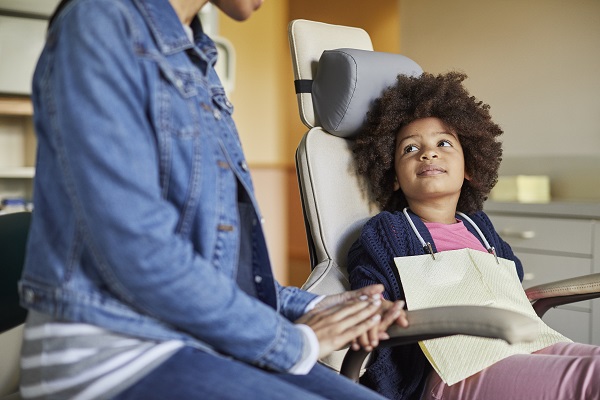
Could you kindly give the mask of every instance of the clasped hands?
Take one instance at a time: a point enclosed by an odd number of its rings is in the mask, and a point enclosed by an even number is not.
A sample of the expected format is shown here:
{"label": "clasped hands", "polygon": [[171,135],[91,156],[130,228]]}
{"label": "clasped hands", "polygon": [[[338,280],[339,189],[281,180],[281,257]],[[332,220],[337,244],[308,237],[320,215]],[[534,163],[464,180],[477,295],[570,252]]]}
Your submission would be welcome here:
{"label": "clasped hands", "polygon": [[403,301],[392,302],[382,298],[383,285],[372,285],[361,289],[328,296],[318,303],[315,308],[298,319],[295,323],[308,325],[315,333],[320,344],[319,357],[323,357],[350,343],[353,350],[362,348],[369,352],[378,345],[380,340],[390,339],[386,329],[394,323],[406,328],[408,324]]}

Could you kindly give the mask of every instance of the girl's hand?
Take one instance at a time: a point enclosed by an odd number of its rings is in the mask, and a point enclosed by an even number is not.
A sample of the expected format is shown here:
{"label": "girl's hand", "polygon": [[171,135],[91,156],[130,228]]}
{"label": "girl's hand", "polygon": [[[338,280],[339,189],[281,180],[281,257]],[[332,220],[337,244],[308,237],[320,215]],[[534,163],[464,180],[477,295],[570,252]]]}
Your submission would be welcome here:
{"label": "girl's hand", "polygon": [[379,341],[389,339],[389,335],[385,331],[394,323],[402,327],[408,327],[408,322],[404,308],[405,302],[403,301],[391,302],[382,298],[382,303],[380,307],[381,318],[381,322],[364,334],[360,336],[357,340],[352,342],[352,349],[356,351],[362,347],[365,351],[371,351],[379,345]]}

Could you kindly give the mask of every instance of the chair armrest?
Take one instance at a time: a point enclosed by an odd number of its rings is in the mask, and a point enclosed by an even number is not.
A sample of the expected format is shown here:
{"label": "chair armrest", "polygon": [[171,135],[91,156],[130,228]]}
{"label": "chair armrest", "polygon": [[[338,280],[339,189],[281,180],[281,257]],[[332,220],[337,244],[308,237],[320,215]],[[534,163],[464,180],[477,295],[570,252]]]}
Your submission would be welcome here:
{"label": "chair armrest", "polygon": [[[406,329],[395,325],[390,327],[387,332],[391,338],[381,342],[379,346],[388,347],[413,343],[424,340],[460,334],[483,337],[502,339],[509,343],[526,342],[534,340],[539,335],[539,329],[535,320],[522,314],[507,310],[489,307],[473,306],[449,306],[407,311],[409,325]],[[360,369],[369,352],[362,350],[354,351],[350,349],[345,356],[340,373],[345,376],[357,382],[359,378]]]}
{"label": "chair armrest", "polygon": [[543,284],[531,287],[525,290],[527,297],[533,302],[533,306],[537,314],[542,317],[547,310],[557,306],[600,297],[600,273],[597,273]]}

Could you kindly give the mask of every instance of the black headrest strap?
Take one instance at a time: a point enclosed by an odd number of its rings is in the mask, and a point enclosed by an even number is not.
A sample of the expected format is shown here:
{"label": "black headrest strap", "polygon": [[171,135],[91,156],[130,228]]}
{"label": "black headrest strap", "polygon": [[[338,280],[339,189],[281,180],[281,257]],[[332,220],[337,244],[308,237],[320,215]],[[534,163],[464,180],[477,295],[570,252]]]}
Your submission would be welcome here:
{"label": "black headrest strap", "polygon": [[312,91],[312,86],[313,80],[295,80],[294,82],[295,90],[296,94],[303,93],[311,93]]}

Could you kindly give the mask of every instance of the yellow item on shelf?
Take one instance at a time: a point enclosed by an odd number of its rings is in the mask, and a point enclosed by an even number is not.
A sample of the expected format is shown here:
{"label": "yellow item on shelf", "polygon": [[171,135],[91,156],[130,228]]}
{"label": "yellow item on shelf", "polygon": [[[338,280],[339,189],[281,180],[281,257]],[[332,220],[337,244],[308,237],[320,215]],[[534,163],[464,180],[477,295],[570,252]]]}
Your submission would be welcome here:
{"label": "yellow item on shelf", "polygon": [[490,193],[490,199],[494,201],[503,202],[538,203],[546,203],[550,202],[550,177],[541,175],[517,175],[515,176],[503,176],[499,178],[497,183]]}

